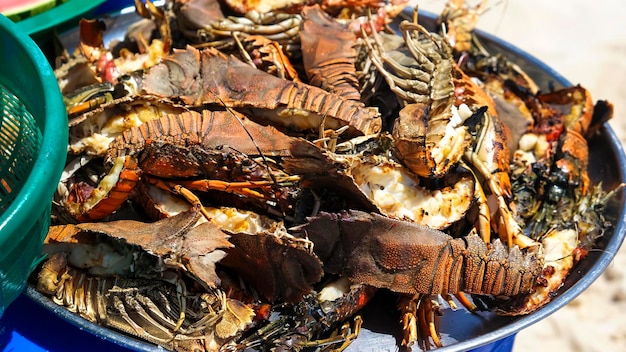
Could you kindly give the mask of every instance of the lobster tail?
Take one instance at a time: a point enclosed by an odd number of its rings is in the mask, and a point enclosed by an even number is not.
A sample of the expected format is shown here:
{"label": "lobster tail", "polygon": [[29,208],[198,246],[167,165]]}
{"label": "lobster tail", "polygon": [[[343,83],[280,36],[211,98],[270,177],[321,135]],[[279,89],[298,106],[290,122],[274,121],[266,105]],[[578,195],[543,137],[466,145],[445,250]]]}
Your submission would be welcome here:
{"label": "lobster tail", "polygon": [[[467,249],[464,254],[463,286],[458,290],[470,293],[511,296],[531,292],[534,286],[537,277],[541,274],[543,263],[534,252],[530,251],[523,253],[518,246],[507,248],[498,238],[488,246],[479,236],[473,235],[462,238],[467,244]],[[450,279],[460,280],[452,277]]]}
{"label": "lobster tail", "polygon": [[337,214],[321,213],[318,217],[310,218],[308,223],[295,228],[295,232],[307,237],[315,243],[314,250],[324,264],[325,272],[347,276],[351,281],[408,294],[453,294],[463,291],[468,293],[512,296],[531,292],[537,278],[541,274],[543,263],[533,252],[524,253],[517,247],[507,248],[499,240],[487,245],[478,235],[472,235],[456,239],[442,232],[414,223],[389,218],[377,214],[351,210]]}

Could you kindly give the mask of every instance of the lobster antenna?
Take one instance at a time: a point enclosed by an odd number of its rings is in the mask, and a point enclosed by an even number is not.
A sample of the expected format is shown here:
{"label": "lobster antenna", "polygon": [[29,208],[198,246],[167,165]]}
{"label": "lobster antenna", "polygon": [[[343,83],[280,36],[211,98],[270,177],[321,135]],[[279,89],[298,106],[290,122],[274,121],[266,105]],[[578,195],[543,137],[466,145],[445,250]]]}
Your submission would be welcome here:
{"label": "lobster antenna", "polygon": [[[509,3],[508,0],[500,0],[495,3],[493,7],[498,6],[502,3],[503,3],[503,5],[501,13],[502,14],[499,19],[495,27],[494,33],[495,32],[497,33],[503,22],[505,12],[506,13],[507,12]],[[479,15],[483,16],[482,15],[487,12],[491,8],[486,8],[482,10],[482,11]],[[484,3],[482,3],[478,6],[482,7]],[[484,1],[485,5],[488,1]]]}
{"label": "lobster antenna", "polygon": [[[558,258],[553,259],[546,262],[556,262],[567,258],[572,257],[575,255],[577,250],[581,248],[582,247],[578,247],[573,250],[570,253]],[[603,249],[597,248],[591,248],[589,249],[585,249],[587,252],[592,253],[590,252],[599,253],[608,253],[614,256],[618,253],[614,252]]]}
{"label": "lobster antenna", "polygon": [[235,114],[231,108],[227,106],[223,100],[217,94],[213,93],[225,109],[227,111],[233,115],[239,123],[246,133],[254,145],[262,159],[265,165],[264,166],[267,170],[270,178],[275,185],[278,185],[278,182],[273,174],[268,161],[264,154],[256,142],[251,134],[246,127],[241,119]]}
{"label": "lobster antenna", "polygon": [[245,59],[246,62],[256,69],[257,67],[247,51],[243,46],[240,39],[236,32],[233,32],[232,35],[240,52]]}

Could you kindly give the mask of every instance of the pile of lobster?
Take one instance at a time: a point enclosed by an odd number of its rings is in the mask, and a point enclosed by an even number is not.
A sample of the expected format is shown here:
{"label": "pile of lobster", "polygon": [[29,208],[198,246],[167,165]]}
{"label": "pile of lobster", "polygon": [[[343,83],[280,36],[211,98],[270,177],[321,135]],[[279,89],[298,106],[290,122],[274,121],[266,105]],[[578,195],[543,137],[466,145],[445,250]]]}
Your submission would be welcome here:
{"label": "pile of lobster", "polygon": [[297,2],[213,0],[172,0],[161,7],[135,0],[140,19],[118,43],[103,43],[104,28],[99,20],[81,20],[77,51],[60,59],[56,72],[69,114],[68,162],[53,203],[53,222],[44,245],[46,259],[35,275],[37,289],[84,318],[176,351],[344,349],[357,337],[362,323],[358,312],[381,290],[396,295],[403,346],[442,346],[434,317],[444,306],[461,304],[474,313],[484,308],[505,315],[529,314],[547,303],[585,253],[610,225],[602,210],[615,189],[607,191],[589,179],[587,141],[613,113],[611,103],[593,100],[581,85],[543,93],[526,73],[502,56],[485,51],[472,31],[480,8],[451,0],[431,31],[417,21],[417,11],[392,31],[389,24],[407,5],[403,0]]}

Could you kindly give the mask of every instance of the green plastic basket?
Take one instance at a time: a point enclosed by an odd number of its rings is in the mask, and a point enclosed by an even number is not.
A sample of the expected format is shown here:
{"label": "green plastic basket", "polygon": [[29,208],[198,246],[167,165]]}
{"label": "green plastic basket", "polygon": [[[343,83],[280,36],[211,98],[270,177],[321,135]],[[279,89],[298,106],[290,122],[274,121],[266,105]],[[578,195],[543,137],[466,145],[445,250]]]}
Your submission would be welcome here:
{"label": "green plastic basket", "polygon": [[0,127],[0,317],[4,310],[24,289],[27,278],[41,258],[43,240],[47,233],[50,221],[51,201],[65,163],[68,136],[66,109],[54,73],[49,63],[35,42],[14,23],[4,16],[0,15],[0,110],[1,116]]}
{"label": "green plastic basket", "polygon": [[50,32],[58,27],[62,27],[62,29],[75,28],[78,24],[81,17],[90,17],[90,13],[94,11],[99,6],[103,4],[106,0],[67,0],[51,9],[33,16],[17,22],[22,31],[32,36],[48,37],[53,34]]}

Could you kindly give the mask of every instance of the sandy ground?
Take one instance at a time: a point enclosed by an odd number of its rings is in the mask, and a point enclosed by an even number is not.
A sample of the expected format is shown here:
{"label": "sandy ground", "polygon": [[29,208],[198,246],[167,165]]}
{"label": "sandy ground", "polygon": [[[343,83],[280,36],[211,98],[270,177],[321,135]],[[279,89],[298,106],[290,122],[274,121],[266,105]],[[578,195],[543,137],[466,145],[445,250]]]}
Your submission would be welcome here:
{"label": "sandy ground", "polygon": [[[541,60],[573,83],[580,83],[592,93],[594,99],[607,99],[615,104],[615,115],[610,124],[622,141],[626,142],[626,120],[623,116],[626,112],[626,32],[620,24],[626,11],[626,1],[618,0],[587,1],[579,0],[516,0],[498,1],[492,0],[488,10],[481,19],[478,27],[515,45]],[[616,256],[611,266],[584,292],[569,304],[547,318],[523,330],[517,335],[513,351],[520,352],[543,350],[564,351],[626,351],[626,247],[625,245]],[[438,14],[446,1],[417,0],[421,8]]]}

